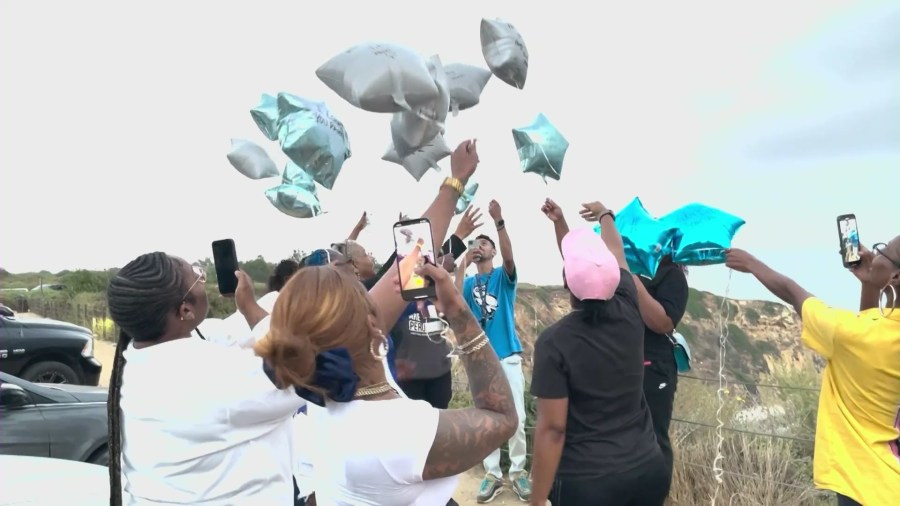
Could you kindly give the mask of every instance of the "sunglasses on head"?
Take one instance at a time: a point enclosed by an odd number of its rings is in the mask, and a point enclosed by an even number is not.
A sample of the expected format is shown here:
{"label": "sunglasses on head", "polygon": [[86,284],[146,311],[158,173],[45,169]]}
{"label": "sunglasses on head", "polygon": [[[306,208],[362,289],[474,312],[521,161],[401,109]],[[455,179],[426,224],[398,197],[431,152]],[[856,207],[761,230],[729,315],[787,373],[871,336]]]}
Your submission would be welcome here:
{"label": "sunglasses on head", "polygon": [[346,259],[346,255],[334,249],[317,249],[302,259],[300,263],[300,267],[315,266],[323,266],[331,264],[340,265],[350,264],[351,262]]}

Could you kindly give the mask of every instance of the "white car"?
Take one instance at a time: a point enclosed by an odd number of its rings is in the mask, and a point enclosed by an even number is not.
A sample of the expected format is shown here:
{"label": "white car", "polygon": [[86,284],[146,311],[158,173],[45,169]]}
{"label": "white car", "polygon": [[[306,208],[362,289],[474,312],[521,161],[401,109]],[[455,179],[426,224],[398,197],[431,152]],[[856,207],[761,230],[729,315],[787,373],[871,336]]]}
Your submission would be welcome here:
{"label": "white car", "polygon": [[38,457],[0,455],[0,475],[3,485],[0,494],[0,506],[17,506],[21,505],[42,506],[95,506],[109,503],[109,472],[108,467],[68,460]]}

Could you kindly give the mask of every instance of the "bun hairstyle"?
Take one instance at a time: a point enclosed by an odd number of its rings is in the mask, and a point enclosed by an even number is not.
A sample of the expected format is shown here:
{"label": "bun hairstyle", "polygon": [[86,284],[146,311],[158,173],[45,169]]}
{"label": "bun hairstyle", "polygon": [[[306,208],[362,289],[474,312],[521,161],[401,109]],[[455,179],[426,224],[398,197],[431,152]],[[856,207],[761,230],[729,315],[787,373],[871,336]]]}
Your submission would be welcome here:
{"label": "bun hairstyle", "polygon": [[322,352],[337,348],[346,348],[352,360],[356,373],[367,364],[380,366],[370,354],[371,339],[370,320],[375,314],[375,309],[364,288],[358,279],[330,266],[301,268],[283,287],[272,312],[270,329],[267,335],[254,346],[254,350],[273,370],[277,386],[281,388],[293,386],[321,392],[321,389],[312,384],[316,369],[316,356]]}

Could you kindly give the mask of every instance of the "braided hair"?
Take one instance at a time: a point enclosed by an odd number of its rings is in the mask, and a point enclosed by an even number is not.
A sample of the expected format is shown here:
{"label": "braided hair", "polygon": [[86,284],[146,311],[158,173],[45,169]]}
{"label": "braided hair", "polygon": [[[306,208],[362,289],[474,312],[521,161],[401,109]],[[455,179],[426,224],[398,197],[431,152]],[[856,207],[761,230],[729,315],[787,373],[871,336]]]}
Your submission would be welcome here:
{"label": "braided hair", "polygon": [[183,302],[195,302],[192,293],[185,294],[185,276],[179,260],[161,252],[155,252],[140,256],[126,265],[110,280],[107,290],[108,305],[111,318],[120,328],[109,388],[108,411],[110,494],[110,506],[122,506],[121,461],[122,457],[120,407],[120,390],[125,362],[123,354],[131,342],[144,342],[157,340],[166,333],[169,316],[178,309]]}

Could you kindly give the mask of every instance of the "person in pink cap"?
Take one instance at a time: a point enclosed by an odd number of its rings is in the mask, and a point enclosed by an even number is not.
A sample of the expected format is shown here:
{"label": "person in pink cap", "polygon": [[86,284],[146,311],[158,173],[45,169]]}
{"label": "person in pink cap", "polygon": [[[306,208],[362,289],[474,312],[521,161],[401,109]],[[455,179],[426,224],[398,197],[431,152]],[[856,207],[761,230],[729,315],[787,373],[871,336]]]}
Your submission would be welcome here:
{"label": "person in pink cap", "polygon": [[564,285],[571,294],[572,311],[540,334],[535,346],[531,391],[538,402],[532,473],[532,504],[544,504],[548,498],[554,506],[585,505],[589,504],[650,506],[663,505],[668,491],[666,464],[655,436],[651,415],[643,394],[643,358],[644,326],[639,307],[637,287],[625,260],[622,238],[616,228],[613,213],[599,203],[585,204],[582,216],[601,223],[601,236],[590,229],[569,230],[560,208],[549,199],[541,209],[553,223],[564,262]]}

